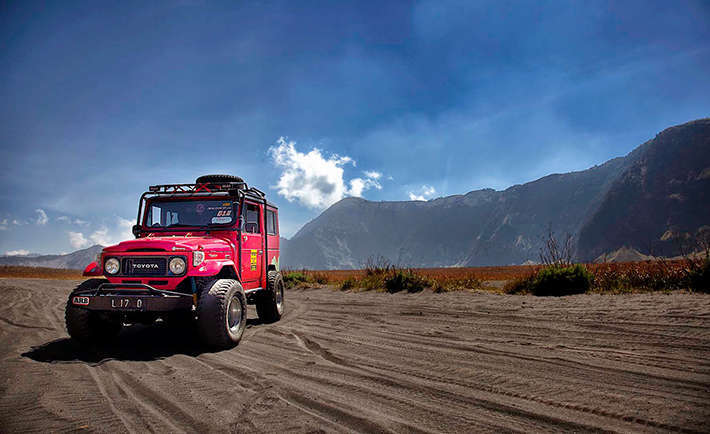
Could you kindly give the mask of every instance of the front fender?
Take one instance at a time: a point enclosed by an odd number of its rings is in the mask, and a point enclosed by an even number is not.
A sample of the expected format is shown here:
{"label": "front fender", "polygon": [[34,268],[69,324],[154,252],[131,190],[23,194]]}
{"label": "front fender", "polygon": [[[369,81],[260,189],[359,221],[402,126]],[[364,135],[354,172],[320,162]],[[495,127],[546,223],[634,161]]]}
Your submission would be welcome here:
{"label": "front fender", "polygon": [[221,271],[223,267],[227,266],[233,268],[236,274],[238,275],[235,264],[232,260],[207,260],[198,266],[199,267],[194,268],[191,274],[195,276],[212,276],[217,274]]}
{"label": "front fender", "polygon": [[103,275],[103,271],[99,265],[96,261],[95,261],[91,263],[84,269],[83,274],[83,276],[88,277],[98,276],[102,276]]}

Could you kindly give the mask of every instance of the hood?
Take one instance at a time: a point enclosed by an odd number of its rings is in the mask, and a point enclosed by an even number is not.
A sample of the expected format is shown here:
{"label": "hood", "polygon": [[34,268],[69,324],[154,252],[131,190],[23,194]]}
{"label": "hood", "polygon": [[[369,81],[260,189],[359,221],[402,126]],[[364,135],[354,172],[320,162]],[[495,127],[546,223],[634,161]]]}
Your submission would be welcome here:
{"label": "hood", "polygon": [[104,252],[112,253],[138,251],[149,249],[156,251],[164,251],[168,252],[183,251],[206,250],[231,250],[233,249],[229,242],[225,239],[207,235],[190,236],[180,235],[169,235],[167,236],[154,236],[124,241],[118,244],[104,248]]}

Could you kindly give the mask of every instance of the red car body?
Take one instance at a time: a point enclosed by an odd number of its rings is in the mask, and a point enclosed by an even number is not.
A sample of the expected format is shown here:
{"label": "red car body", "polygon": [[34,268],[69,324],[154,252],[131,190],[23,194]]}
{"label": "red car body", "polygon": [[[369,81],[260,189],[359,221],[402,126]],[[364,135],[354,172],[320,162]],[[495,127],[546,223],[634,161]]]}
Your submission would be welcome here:
{"label": "red car body", "polygon": [[[144,193],[139,209],[138,224],[133,228],[137,238],[104,248],[97,260],[88,265],[84,271],[84,276],[103,276],[112,284],[144,284],[157,289],[170,291],[184,289],[186,293],[192,285],[187,285],[190,278],[223,276],[237,279],[247,294],[266,287],[267,271],[279,269],[279,246],[278,207],[256,194],[250,194],[248,190],[239,198],[224,192],[218,184],[196,185],[154,186],[150,190],[162,189]],[[169,195],[177,195],[176,200],[202,200],[222,197],[233,201],[235,218],[232,224],[213,229],[194,227],[155,231],[148,224],[146,211],[153,202],[164,202]],[[124,259],[155,257],[183,257],[187,265],[185,272],[177,276],[166,273],[162,275],[134,275],[123,269]],[[243,227],[245,206],[258,212],[258,225],[247,228]],[[110,258],[117,258],[122,265],[121,271],[116,276],[105,272],[104,264]],[[194,252],[202,252],[205,258],[198,266],[193,259]],[[180,186],[187,191],[175,193],[164,192],[180,191]],[[270,225],[267,219],[272,219]]]}

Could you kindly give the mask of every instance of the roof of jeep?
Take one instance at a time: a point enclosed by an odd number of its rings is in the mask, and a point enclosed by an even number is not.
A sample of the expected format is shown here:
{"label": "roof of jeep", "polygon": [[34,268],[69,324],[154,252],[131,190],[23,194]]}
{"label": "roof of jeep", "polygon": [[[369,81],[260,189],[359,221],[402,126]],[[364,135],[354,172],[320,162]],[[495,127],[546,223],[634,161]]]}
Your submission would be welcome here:
{"label": "roof of jeep", "polygon": [[[216,192],[204,193],[200,192],[196,193],[192,192],[164,194],[166,193],[158,194],[151,192],[145,192],[149,194],[154,194],[154,196],[147,196],[145,200],[152,200],[164,198],[193,198],[197,197],[201,198],[220,197],[234,197],[234,195],[224,192]],[[267,207],[278,209],[278,206],[262,197],[257,195],[249,194],[249,192],[242,192],[245,198],[261,203],[266,202]]]}

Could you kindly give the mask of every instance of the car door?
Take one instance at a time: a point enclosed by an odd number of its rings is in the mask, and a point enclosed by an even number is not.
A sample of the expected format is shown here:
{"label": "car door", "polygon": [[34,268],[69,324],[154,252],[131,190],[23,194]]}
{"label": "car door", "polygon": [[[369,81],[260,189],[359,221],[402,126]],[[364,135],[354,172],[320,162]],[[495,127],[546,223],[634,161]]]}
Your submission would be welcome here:
{"label": "car door", "polygon": [[260,204],[245,201],[243,207],[244,227],[243,225],[241,245],[242,251],[241,258],[242,282],[245,290],[260,286],[260,279],[263,266],[262,260],[263,254],[263,210]]}

